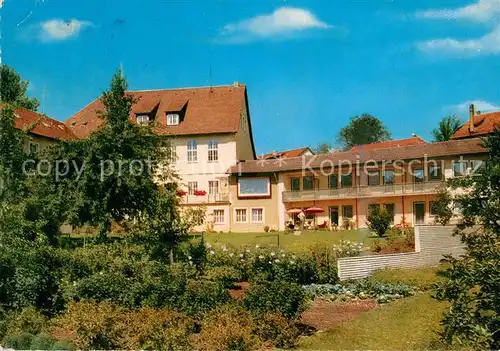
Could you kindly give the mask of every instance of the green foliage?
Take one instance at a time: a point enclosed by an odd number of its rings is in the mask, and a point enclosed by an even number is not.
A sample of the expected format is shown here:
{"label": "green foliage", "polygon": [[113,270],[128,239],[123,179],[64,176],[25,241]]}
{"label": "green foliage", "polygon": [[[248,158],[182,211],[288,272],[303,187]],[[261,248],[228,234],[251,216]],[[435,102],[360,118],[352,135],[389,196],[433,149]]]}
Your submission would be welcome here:
{"label": "green foliage", "polygon": [[431,267],[415,269],[384,269],[376,272],[368,279],[386,284],[390,284],[399,283],[413,286],[420,290],[426,290],[433,289],[440,280],[440,271],[446,267],[441,266],[439,267]]}
{"label": "green foliage", "polygon": [[352,257],[356,257],[360,255],[363,249],[363,244],[361,243],[354,242],[347,240],[342,240],[338,242],[340,243],[334,245],[333,248],[334,253],[336,258]]}
{"label": "green foliage", "polygon": [[224,305],[215,309],[205,316],[202,322],[202,326],[199,336],[196,338],[195,349],[200,350],[236,350],[241,351],[257,349],[259,340],[253,333],[253,322],[251,314],[240,307],[233,305]]}
{"label": "green foliage", "polygon": [[6,336],[3,341],[3,345],[7,348],[11,348],[17,350],[29,350],[33,339],[34,338],[33,334],[25,332],[22,332],[22,333],[10,335]]}
{"label": "green foliage", "polygon": [[53,341],[51,337],[48,333],[40,333],[32,338],[29,349],[32,350],[48,350],[52,349],[53,345]]}
{"label": "green foliage", "polygon": [[235,283],[241,280],[241,275],[240,271],[230,266],[222,266],[210,268],[205,271],[205,275],[207,279],[215,282],[219,282],[223,286],[229,289],[233,287]]}
{"label": "green foliage", "polygon": [[380,237],[385,235],[393,220],[393,216],[386,210],[379,207],[374,207],[370,212],[367,217],[367,226],[373,231]]}
{"label": "green foliage", "polygon": [[219,305],[227,302],[231,299],[229,294],[221,283],[203,280],[189,280],[178,309],[190,316],[196,317],[200,317],[205,313],[213,309]]}
{"label": "green foliage", "polygon": [[[500,258],[500,130],[493,133],[483,142],[489,151],[489,157],[483,170],[475,176],[452,181],[450,185],[454,188],[461,188],[467,190],[454,196],[453,201],[459,204],[463,210],[464,224],[456,230],[466,248],[466,254],[459,259],[447,256],[446,261],[451,265],[444,273],[445,279],[438,287],[436,295],[438,299],[451,302],[450,312],[445,313],[443,321],[444,327],[443,338],[450,343],[454,342],[477,349],[500,349],[500,292],[500,276],[498,270]],[[479,229],[470,229],[476,224],[482,225]]]}
{"label": "green foliage", "polygon": [[462,126],[462,122],[458,116],[454,115],[443,118],[439,123],[439,127],[433,130],[432,133],[435,142],[442,142],[450,140],[453,135]]}
{"label": "green foliage", "polygon": [[378,239],[374,240],[371,246],[371,251],[375,253],[382,254],[388,254],[408,252],[413,252],[415,249],[415,236],[413,228],[401,228],[393,227],[388,230],[386,236],[386,240]]}
{"label": "green foliage", "polygon": [[77,348],[71,342],[64,340],[59,340],[53,343],[52,350],[74,350]]}
{"label": "green foliage", "polygon": [[298,284],[281,281],[263,281],[259,282],[255,282],[248,291],[243,302],[245,307],[254,313],[263,314],[270,312],[277,312],[288,318],[296,318],[305,309],[306,297],[304,289]]}
{"label": "green foliage", "polygon": [[0,103],[8,103],[17,107],[21,107],[29,110],[36,111],[39,106],[38,100],[34,98],[30,98],[26,95],[29,82],[22,80],[19,74],[12,68],[6,65],[0,65]]}
{"label": "green foliage", "polygon": [[333,284],[314,284],[304,287],[305,290],[310,297],[320,297],[325,299],[334,300],[363,299],[376,299],[380,303],[384,303],[405,297],[412,296],[415,292],[413,288],[406,284],[394,283],[386,284],[376,281],[367,279],[369,280],[361,280],[332,285]]}
{"label": "green foliage", "polygon": [[271,344],[274,348],[287,349],[291,349],[296,346],[297,340],[300,335],[300,331],[295,321],[289,319],[278,313],[267,313],[263,315],[254,316],[254,332],[264,344]]}
{"label": "green foliage", "polygon": [[436,196],[436,200],[433,203],[433,211],[436,215],[436,222],[444,226],[448,224],[453,215],[452,204],[452,197],[446,189],[440,189]]}
{"label": "green foliage", "polygon": [[386,126],[377,118],[368,114],[363,114],[360,116],[352,117],[349,124],[346,127],[342,128],[339,134],[339,143],[347,150],[357,145],[367,144],[389,140],[391,139],[391,135]]}
{"label": "green foliage", "polygon": [[332,145],[328,143],[320,143],[314,148],[313,149],[314,153],[317,154],[329,154],[332,149]]}

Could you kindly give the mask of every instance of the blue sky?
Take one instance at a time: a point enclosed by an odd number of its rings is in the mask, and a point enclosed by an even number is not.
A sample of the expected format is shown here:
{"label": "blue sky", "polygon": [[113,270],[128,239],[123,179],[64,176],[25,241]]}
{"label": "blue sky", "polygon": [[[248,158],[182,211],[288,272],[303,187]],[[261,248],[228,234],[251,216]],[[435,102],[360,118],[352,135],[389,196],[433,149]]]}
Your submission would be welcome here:
{"label": "blue sky", "polygon": [[500,90],[498,84],[500,73],[500,0],[341,1],[207,0],[174,1],[146,0],[1,0],[2,62],[12,66],[31,82],[29,93],[42,101],[41,111],[59,120],[65,120],[98,96],[108,85],[113,72],[122,64],[131,89],[151,89],[230,84],[237,81],[248,85],[254,136],[258,153],[304,146],[314,146],[323,141],[334,142],[340,128],[348,123],[350,117],[366,112],[379,117],[389,128],[395,138],[403,138],[415,133],[430,141],[430,132],[444,116],[457,112],[466,119],[469,102],[475,101],[483,111],[500,107]]}

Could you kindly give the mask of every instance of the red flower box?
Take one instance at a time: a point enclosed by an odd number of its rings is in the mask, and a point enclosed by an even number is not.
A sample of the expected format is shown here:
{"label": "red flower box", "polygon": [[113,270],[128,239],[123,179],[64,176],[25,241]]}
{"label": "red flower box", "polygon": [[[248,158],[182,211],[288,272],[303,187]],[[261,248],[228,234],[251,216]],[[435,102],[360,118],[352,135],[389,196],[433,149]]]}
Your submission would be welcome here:
{"label": "red flower box", "polygon": [[204,196],[208,193],[206,191],[202,190],[196,190],[192,193],[196,196]]}
{"label": "red flower box", "polygon": [[178,190],[177,191],[177,195],[181,197],[186,195],[188,193],[185,191],[180,189]]}

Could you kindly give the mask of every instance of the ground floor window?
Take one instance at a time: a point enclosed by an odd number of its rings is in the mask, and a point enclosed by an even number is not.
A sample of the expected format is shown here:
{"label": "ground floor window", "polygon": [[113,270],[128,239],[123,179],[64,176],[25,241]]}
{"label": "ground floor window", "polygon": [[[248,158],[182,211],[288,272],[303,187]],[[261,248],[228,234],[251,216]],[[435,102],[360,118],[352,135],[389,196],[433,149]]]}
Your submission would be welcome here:
{"label": "ground floor window", "polygon": [[391,203],[387,204],[384,204],[384,208],[387,212],[392,218],[392,223],[394,223],[395,211],[395,205]]}
{"label": "ground floor window", "polygon": [[353,206],[351,205],[345,205],[347,206],[342,206],[342,214],[343,218],[348,219],[352,219],[353,217]]}
{"label": "ground floor window", "polygon": [[225,211],[223,210],[214,210],[214,224],[224,224],[225,222],[225,217],[224,219]]}
{"label": "ground floor window", "polygon": [[246,223],[247,221],[247,209],[236,209],[235,212],[235,222],[238,223]]}
{"label": "ground floor window", "polygon": [[434,216],[438,214],[437,204],[438,203],[434,201],[430,201],[429,204],[430,215],[433,216]]}
{"label": "ground floor window", "polygon": [[264,209],[262,208],[252,208],[252,223],[263,223],[264,221]]}

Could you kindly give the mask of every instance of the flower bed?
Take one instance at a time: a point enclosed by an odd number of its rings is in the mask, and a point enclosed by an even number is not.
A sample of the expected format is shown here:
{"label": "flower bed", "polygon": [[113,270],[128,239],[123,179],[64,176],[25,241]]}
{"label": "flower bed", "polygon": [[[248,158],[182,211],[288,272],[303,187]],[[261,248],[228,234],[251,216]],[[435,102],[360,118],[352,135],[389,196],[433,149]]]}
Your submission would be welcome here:
{"label": "flower bed", "polygon": [[336,300],[344,301],[352,299],[376,299],[378,303],[385,303],[405,297],[411,296],[415,294],[414,288],[405,284],[385,284],[368,280],[361,280],[359,281],[349,282],[345,284],[313,284],[303,287],[309,295],[314,298],[318,297],[329,300]]}

